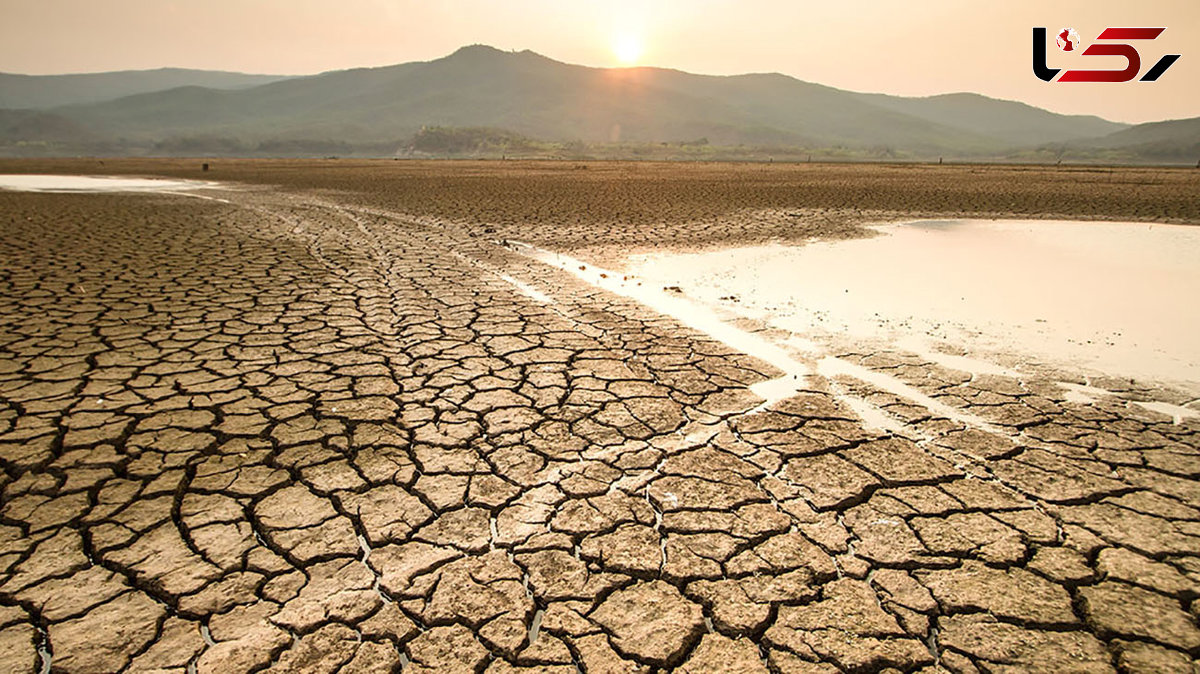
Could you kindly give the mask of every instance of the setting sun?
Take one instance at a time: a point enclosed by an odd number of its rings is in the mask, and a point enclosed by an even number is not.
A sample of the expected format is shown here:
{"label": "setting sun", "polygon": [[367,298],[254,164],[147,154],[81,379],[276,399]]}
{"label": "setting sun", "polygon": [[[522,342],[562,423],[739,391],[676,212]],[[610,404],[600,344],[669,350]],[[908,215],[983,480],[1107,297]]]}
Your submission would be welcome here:
{"label": "setting sun", "polygon": [[629,66],[637,64],[643,53],[643,44],[641,38],[631,33],[624,33],[616,35],[613,45],[613,52],[619,63]]}

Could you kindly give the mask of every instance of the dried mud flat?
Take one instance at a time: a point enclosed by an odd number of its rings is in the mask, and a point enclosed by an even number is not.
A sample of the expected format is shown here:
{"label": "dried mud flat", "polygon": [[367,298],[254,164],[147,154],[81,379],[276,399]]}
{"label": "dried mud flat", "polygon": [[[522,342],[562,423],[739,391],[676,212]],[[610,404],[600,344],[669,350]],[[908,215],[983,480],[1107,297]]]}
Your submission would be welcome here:
{"label": "dried mud flat", "polygon": [[[897,349],[843,347],[837,357],[853,368],[804,380],[803,391],[768,405],[750,388],[786,375],[780,368],[520,253],[506,241],[520,240],[605,265],[634,250],[862,236],[861,223],[942,214],[1200,222],[1200,171],[946,167],[455,163],[221,162],[201,177],[195,162],[0,162],[0,173],[156,174],[241,182],[236,188],[185,195],[0,193],[0,667],[8,671],[317,672],[838,672],[1193,671],[1200,652],[1200,422],[1159,414],[1130,400],[1189,405],[1188,395],[1137,382],[1087,380],[1112,394],[1089,401],[1055,382],[1071,373],[1031,371],[1021,376],[976,375]],[[874,430],[847,401],[866,401],[894,422],[893,431]],[[901,383],[926,405],[877,386],[880,375]]]}

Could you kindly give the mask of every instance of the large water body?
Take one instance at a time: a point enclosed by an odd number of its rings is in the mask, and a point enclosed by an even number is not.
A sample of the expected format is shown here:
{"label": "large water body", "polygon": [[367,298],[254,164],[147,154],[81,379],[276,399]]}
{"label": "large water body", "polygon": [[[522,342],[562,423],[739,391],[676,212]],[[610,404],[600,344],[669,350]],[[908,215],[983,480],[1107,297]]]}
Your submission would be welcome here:
{"label": "large water body", "polygon": [[801,336],[878,341],[918,350],[952,346],[976,354],[1007,354],[1006,362],[1026,357],[1044,364],[1066,366],[1089,372],[1144,379],[1200,391],[1200,227],[1110,222],[949,220],[916,222],[875,227],[879,236],[845,241],[735,248],[688,254],[651,254],[632,258],[626,270],[649,287],[679,287],[687,297],[709,307],[754,318]]}

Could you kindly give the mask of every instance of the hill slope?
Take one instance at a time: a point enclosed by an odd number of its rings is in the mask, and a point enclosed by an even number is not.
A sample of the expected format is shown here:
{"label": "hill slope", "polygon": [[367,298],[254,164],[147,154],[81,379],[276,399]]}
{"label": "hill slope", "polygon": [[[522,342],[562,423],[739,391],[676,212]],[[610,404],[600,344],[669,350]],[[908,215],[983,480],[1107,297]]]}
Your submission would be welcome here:
{"label": "hill slope", "polygon": [[0,108],[15,109],[44,109],[67,105],[94,103],[132,95],[186,86],[199,86],[216,89],[232,89],[256,86],[286,78],[280,76],[169,68],[153,70],[41,76],[0,73]]}
{"label": "hill slope", "polygon": [[1100,137],[1082,140],[1069,144],[1074,150],[1103,150],[1155,160],[1173,162],[1200,162],[1200,117],[1185,119],[1171,120],[1141,124]]}
{"label": "hill slope", "polygon": [[861,94],[863,99],[883,107],[951,127],[983,133],[1013,146],[1030,145],[1094,137],[1126,129],[1128,125],[1109,121],[1095,116],[1057,114],[1019,102],[1000,100],[972,93],[955,93],[919,98],[908,98],[878,94]]}

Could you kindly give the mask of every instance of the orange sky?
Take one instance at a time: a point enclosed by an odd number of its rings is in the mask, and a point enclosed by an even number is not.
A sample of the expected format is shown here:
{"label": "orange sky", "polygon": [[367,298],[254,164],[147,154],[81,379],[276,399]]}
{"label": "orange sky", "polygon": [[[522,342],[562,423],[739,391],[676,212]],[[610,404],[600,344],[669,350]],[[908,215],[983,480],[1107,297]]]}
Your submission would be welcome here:
{"label": "orange sky", "polygon": [[[617,65],[612,45],[620,39],[642,41],[641,63],[712,75],[773,71],[844,89],[910,95],[966,91],[1023,101],[1058,112],[1092,114],[1127,123],[1200,116],[1200,0],[1069,0],[1065,2],[946,0],[839,0],[831,3],[796,0],[661,0],[654,2],[559,0],[445,0],[440,2],[391,0],[0,0],[0,71],[36,74],[151,68],[166,66],[293,74],[434,59],[467,44],[482,43],[505,49],[530,49],[560,61],[599,66]],[[1157,40],[1139,45],[1145,71],[1165,52],[1183,56],[1158,82],[1113,84],[1045,83],[1033,77],[1030,66],[1031,27],[1046,26],[1053,32],[1073,26],[1086,43],[1107,26],[1165,26],[1168,30]],[[1050,67],[1121,68],[1123,59],[1065,54],[1050,46]]]}

